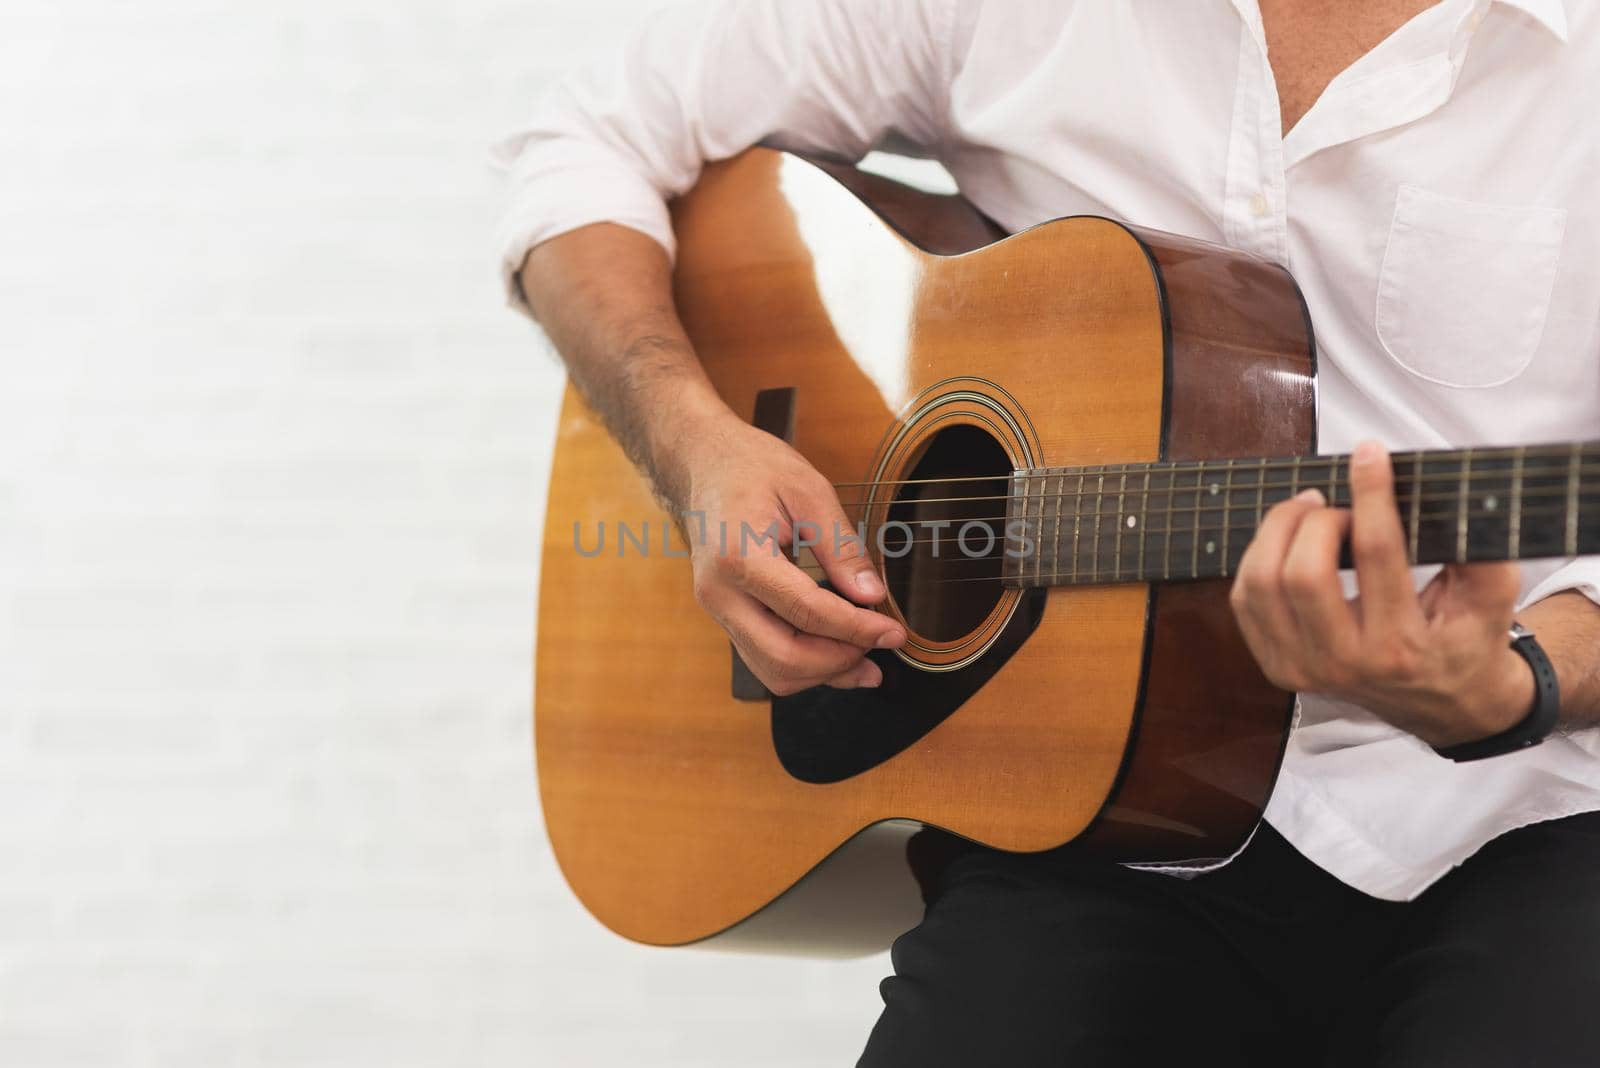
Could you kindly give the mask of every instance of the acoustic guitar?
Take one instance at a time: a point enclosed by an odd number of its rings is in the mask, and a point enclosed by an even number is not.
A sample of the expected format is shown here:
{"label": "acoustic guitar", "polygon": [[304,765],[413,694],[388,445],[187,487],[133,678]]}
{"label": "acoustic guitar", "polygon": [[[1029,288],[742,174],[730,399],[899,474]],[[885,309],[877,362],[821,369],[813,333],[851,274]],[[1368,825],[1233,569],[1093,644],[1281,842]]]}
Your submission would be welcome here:
{"label": "acoustic guitar", "polygon": [[[1228,582],[1266,508],[1310,486],[1347,505],[1347,458],[1316,455],[1315,349],[1306,305],[1285,269],[1246,253],[1096,217],[1066,217],[1008,237],[959,197],[929,195],[852,169],[758,149],[712,167],[671,210],[680,245],[675,277],[677,306],[714,385],[732,408],[787,439],[831,481],[891,592],[883,608],[906,625],[906,647],[872,654],[885,675],[878,689],[768,695],[694,600],[685,538],[707,533],[665,512],[582,398],[569,387],[561,410],[543,551],[534,735],[543,811],[555,853],[572,890],[603,924],[630,939],[840,953],[871,952],[919,918],[918,870],[962,839],[1013,852],[1070,848],[1129,862],[1197,863],[1229,856],[1250,834],[1272,789],[1294,702],[1263,679],[1234,624],[1227,600]],[[1415,563],[1600,553],[1600,445],[1561,444],[1395,454],[1397,501]]]}

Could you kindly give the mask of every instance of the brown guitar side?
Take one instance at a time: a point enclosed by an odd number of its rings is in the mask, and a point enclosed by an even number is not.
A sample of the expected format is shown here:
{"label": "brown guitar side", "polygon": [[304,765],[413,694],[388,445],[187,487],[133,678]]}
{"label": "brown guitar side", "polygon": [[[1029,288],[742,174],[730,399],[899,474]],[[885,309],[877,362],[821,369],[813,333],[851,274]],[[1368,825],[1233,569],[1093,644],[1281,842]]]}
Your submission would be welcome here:
{"label": "brown guitar side", "polygon": [[[784,893],[843,844],[875,879],[900,866],[904,821],[916,820],[1001,849],[1043,850],[1075,840],[1127,860],[1225,856],[1252,828],[1270,789],[1287,722],[1288,698],[1264,684],[1234,631],[1220,585],[1053,588],[1035,632],[961,708],[904,750],[868,770],[827,785],[799,781],[777,761],[767,703],[732,698],[727,638],[694,604],[687,561],[661,553],[668,518],[584,403],[569,389],[561,415],[545,537],[537,665],[536,748],[544,817],[564,875],[591,912],[619,934],[648,943],[683,944],[726,932],[769,940],[782,913],[808,915],[833,935],[831,948],[882,948],[808,895],[845,863],[830,863],[793,893]],[[1203,245],[1133,232],[1108,220],[1081,218],[1044,225],[968,255],[931,255],[890,229],[818,167],[757,149],[708,170],[696,190],[676,204],[678,304],[708,372],[734,410],[751,413],[760,389],[795,389],[794,445],[833,482],[862,480],[906,404],[955,377],[997,398],[1019,398],[1026,418],[1016,466],[1096,464],[1188,457],[1310,452],[1314,440],[1308,327],[1292,283],[1280,269]],[[959,202],[897,191],[886,218],[946,254],[991,238],[986,222]],[[574,524],[591,550],[598,521],[650,524],[650,556],[610,540],[594,559],[577,553]],[[880,881],[854,891],[856,919],[915,920],[883,897]],[[784,906],[740,924],[783,894]],[[851,180],[869,196],[879,180]]]}
{"label": "brown guitar side", "polygon": [[[1150,856],[1197,860],[1229,856],[1254,828],[1270,796],[1293,714],[1294,699],[1262,677],[1232,617],[1226,581],[1163,585],[1154,590],[1146,685],[1124,773],[1095,826],[1074,845],[1126,860]],[[1179,236],[1137,229],[1162,277],[1169,320],[1169,405],[1164,460],[1223,459],[1248,455],[1306,455],[1316,453],[1316,357],[1311,322],[1298,288],[1286,270]]]}

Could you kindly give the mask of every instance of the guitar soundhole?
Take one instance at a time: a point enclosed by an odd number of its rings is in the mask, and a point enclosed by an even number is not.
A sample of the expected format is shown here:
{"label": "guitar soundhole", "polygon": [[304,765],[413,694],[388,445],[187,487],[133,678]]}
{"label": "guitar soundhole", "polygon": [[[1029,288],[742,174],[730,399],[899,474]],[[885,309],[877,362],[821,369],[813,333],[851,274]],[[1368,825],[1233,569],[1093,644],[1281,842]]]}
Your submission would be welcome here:
{"label": "guitar soundhole", "polygon": [[991,435],[975,425],[957,424],[938,431],[930,439],[896,495],[881,536],[886,582],[901,614],[914,632],[934,642],[952,642],[981,627],[1003,594],[1001,578],[1006,507],[1012,464],[1005,450]]}

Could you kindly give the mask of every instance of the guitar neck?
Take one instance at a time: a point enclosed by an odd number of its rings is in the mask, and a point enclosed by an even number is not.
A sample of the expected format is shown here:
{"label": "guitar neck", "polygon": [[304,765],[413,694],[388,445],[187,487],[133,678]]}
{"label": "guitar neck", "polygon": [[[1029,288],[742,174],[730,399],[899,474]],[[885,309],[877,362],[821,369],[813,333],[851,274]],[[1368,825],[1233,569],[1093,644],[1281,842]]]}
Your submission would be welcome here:
{"label": "guitar neck", "polygon": [[[1007,509],[1007,545],[1002,576],[1005,585],[1022,587],[1225,578],[1233,574],[1267,510],[1307,488],[1319,489],[1335,507],[1351,505],[1348,455],[1196,461],[1019,470],[1012,474]],[[1555,557],[1600,553],[1600,442],[1523,447],[1393,453],[1396,498],[1409,559],[1415,564]],[[1342,563],[1349,567],[1348,545]]]}

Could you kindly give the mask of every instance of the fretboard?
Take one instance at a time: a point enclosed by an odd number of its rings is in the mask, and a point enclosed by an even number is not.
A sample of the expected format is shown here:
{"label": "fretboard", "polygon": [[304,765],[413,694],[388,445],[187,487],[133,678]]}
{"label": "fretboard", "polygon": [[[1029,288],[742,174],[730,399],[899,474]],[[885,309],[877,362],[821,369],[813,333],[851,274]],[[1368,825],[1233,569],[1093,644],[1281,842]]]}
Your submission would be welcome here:
{"label": "fretboard", "polygon": [[[1007,536],[1002,578],[1009,586],[1043,586],[1207,579],[1231,576],[1269,508],[1309,488],[1319,489],[1333,506],[1350,507],[1348,456],[1310,456],[1018,470],[1012,474],[1007,509]],[[1394,453],[1396,500],[1410,560],[1415,564],[1571,556],[1600,553],[1600,442],[1574,444]]]}

